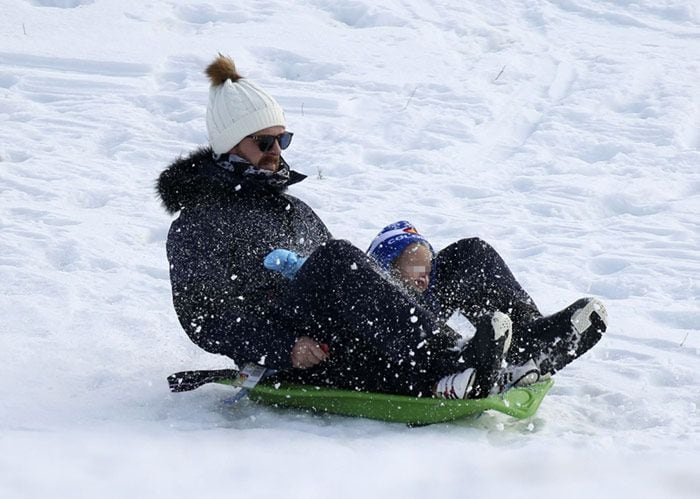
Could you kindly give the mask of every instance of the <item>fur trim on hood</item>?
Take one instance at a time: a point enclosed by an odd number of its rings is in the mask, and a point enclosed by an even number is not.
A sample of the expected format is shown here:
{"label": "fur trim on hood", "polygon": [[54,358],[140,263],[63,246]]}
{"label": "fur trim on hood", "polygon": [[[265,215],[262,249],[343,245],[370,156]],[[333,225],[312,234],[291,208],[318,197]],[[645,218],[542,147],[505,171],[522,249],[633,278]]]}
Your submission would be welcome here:
{"label": "fur trim on hood", "polygon": [[[274,190],[253,178],[247,178],[220,166],[214,159],[211,147],[201,147],[187,157],[180,157],[161,173],[156,184],[157,194],[167,212],[173,214],[184,208],[208,202],[234,197],[252,192],[262,193],[280,192],[285,189]],[[307,176],[292,170],[287,185],[291,185],[302,180]]]}

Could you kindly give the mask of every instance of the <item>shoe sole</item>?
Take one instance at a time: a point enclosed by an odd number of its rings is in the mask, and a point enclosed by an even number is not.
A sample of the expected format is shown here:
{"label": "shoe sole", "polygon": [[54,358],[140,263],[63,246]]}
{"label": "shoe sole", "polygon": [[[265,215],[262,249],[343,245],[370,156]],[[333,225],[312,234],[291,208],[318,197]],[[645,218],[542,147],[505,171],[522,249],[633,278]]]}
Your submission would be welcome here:
{"label": "shoe sole", "polygon": [[506,355],[510,348],[512,340],[512,321],[509,316],[501,312],[498,311],[493,314],[491,321],[491,325],[494,332],[494,340],[499,340],[505,336],[503,344],[502,355]]}
{"label": "shoe sole", "polygon": [[538,370],[533,370],[522,376],[517,380],[513,381],[513,385],[517,387],[527,386],[538,382],[540,378],[540,374]]}
{"label": "shoe sole", "polygon": [[598,328],[600,328],[600,322],[602,322],[603,327],[601,332],[604,332],[607,327],[607,312],[604,305],[600,300],[593,298],[581,309],[577,310],[571,317],[571,322],[576,332],[580,335],[584,334],[593,324],[594,319],[596,315],[597,317]]}

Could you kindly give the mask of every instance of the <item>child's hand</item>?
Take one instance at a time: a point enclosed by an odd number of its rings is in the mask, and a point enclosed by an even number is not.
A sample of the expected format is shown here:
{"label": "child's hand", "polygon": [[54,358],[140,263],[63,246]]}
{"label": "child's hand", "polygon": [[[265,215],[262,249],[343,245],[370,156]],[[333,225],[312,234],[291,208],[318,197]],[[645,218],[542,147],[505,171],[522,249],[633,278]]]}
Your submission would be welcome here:
{"label": "child's hand", "polygon": [[306,257],[300,257],[295,253],[286,249],[275,249],[266,256],[264,260],[264,266],[268,269],[280,272],[288,279],[293,279],[298,271],[303,265],[306,260]]}

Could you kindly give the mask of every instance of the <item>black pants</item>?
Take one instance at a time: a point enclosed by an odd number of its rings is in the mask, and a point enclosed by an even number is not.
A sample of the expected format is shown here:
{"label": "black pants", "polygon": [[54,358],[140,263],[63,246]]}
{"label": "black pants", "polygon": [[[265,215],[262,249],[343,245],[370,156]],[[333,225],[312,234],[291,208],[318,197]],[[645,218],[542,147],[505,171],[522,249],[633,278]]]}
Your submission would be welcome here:
{"label": "black pants", "polygon": [[460,362],[460,352],[454,348],[455,335],[443,323],[458,308],[473,322],[497,309],[510,314],[513,319],[528,321],[540,315],[533,301],[520,286],[493,247],[478,239],[463,239],[445,248],[436,256],[434,277],[426,296],[418,298],[395,284],[379,271],[369,257],[346,241],[334,240],[314,252],[291,283],[280,311],[284,316],[284,322],[301,336],[308,335],[331,346],[330,360],[308,370],[296,369],[284,375],[287,379],[360,390],[428,396],[435,382],[444,375],[460,371],[468,367]]}
{"label": "black pants", "polygon": [[529,322],[541,315],[534,302],[517,281],[501,257],[492,246],[478,238],[470,238],[455,242],[438,253],[435,260],[435,272],[428,291],[428,299],[437,305],[438,315],[446,321],[457,309],[473,322],[486,314],[490,314],[497,310],[508,314],[515,324]]}

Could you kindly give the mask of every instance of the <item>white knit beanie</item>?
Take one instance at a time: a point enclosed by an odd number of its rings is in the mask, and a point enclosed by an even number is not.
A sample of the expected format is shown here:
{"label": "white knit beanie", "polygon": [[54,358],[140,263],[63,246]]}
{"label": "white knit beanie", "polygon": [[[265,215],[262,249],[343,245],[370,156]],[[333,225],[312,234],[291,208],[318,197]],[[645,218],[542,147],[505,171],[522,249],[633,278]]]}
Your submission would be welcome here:
{"label": "white knit beanie", "polygon": [[228,152],[247,136],[266,128],[274,126],[286,126],[282,108],[269,94],[253,83],[238,74],[232,59],[220,54],[207,68],[206,73],[211,81],[206,117],[209,142],[215,154],[222,154]]}

